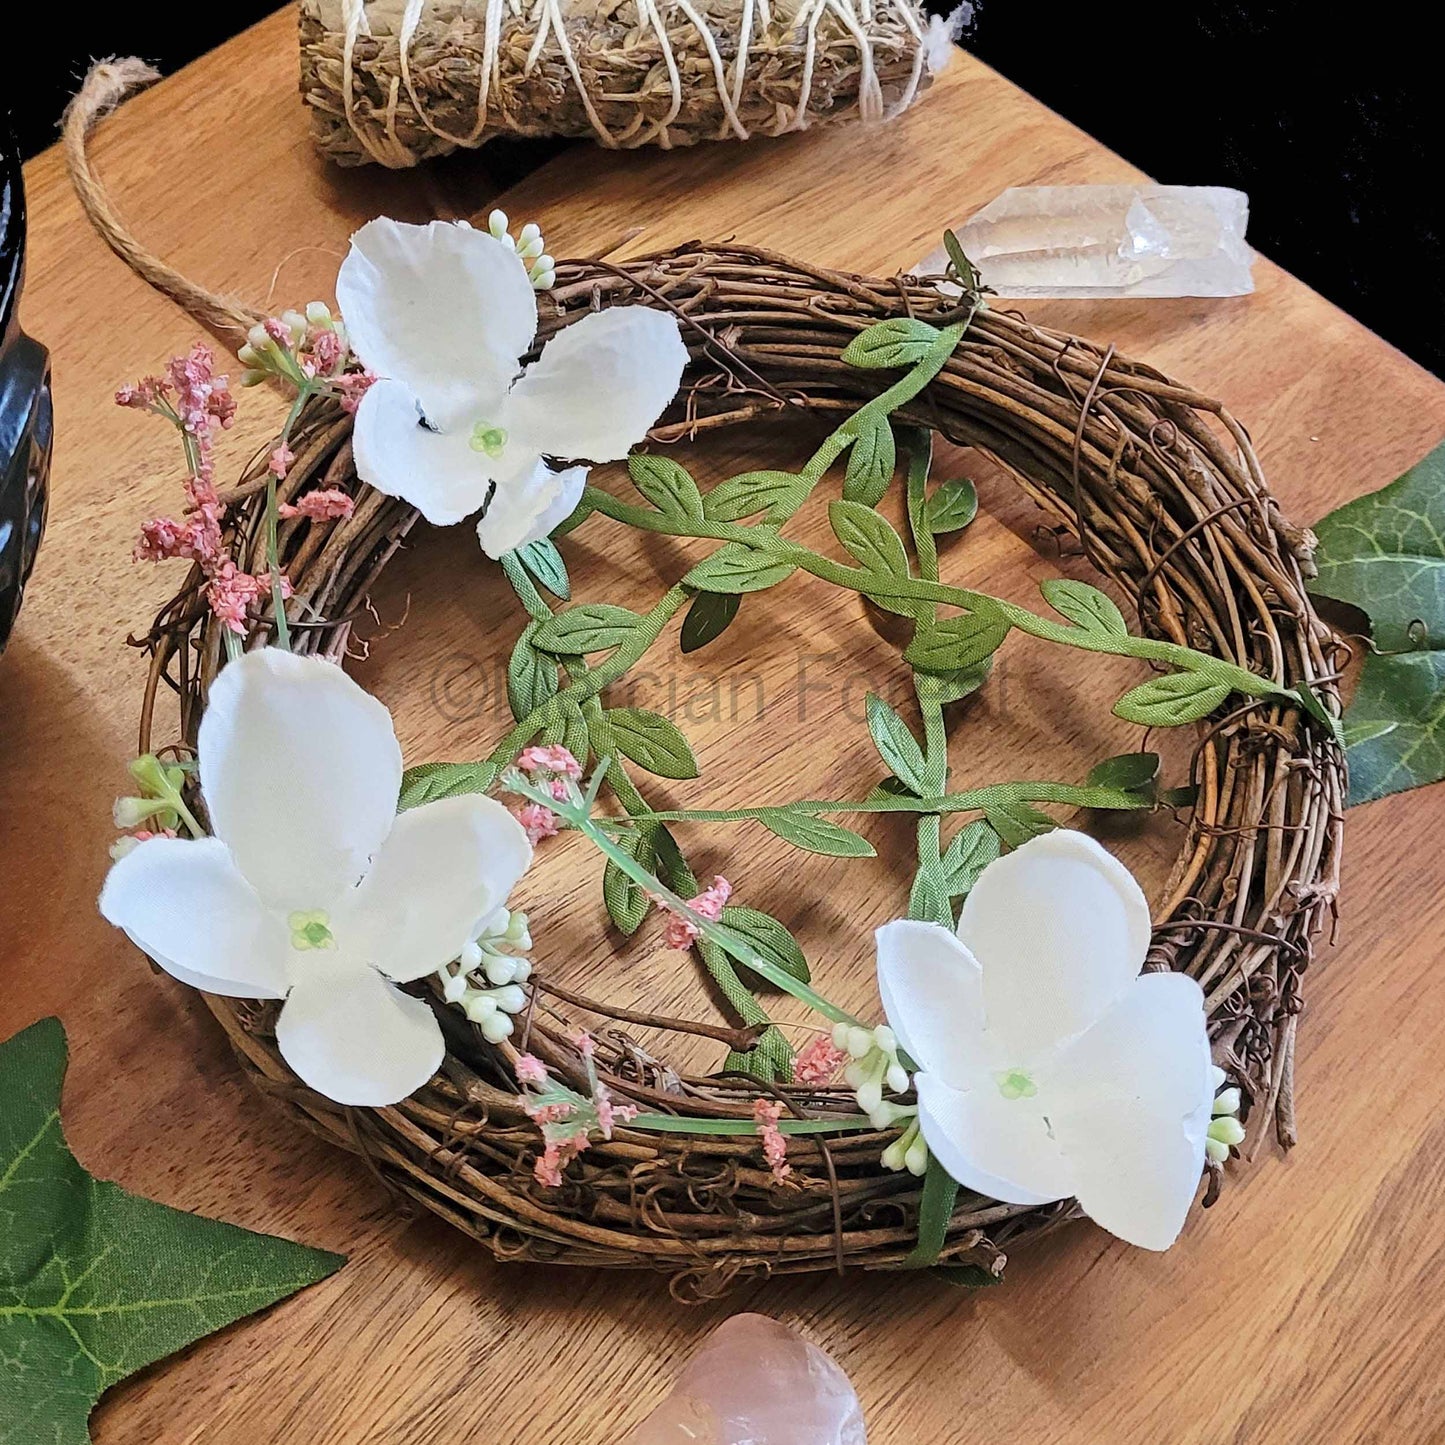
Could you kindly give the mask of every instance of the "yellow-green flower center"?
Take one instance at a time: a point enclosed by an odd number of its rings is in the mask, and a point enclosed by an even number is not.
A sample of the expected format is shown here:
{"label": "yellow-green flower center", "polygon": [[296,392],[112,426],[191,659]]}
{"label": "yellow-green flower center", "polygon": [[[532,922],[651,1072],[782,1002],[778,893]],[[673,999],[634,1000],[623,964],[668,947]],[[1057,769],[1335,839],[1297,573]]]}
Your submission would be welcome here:
{"label": "yellow-green flower center", "polygon": [[471,434],[470,445],[472,449],[494,458],[500,455],[508,442],[508,433],[502,428],[478,421],[474,426]]}
{"label": "yellow-green flower center", "polygon": [[290,930],[292,948],[303,951],[335,947],[335,940],[330,928],[328,914],[321,910],[291,912],[288,917],[288,926]]}
{"label": "yellow-green flower center", "polygon": [[1001,1095],[1006,1099],[1012,1100],[1034,1097],[1037,1093],[1037,1085],[1026,1071],[1019,1069],[1007,1069],[996,1074],[995,1079]]}

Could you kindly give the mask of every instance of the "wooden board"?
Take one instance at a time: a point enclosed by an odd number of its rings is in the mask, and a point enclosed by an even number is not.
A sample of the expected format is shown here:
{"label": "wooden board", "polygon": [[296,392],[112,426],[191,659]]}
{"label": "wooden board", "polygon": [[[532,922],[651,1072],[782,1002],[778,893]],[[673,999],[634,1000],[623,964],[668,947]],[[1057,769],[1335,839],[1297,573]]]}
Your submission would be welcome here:
{"label": "wooden board", "polygon": [[[1133,1251],[1082,1225],[1017,1258],[1007,1288],[974,1298],[917,1278],[818,1278],[752,1286],[702,1308],[676,1304],[656,1279],[498,1266],[435,1221],[402,1219],[362,1165],[295,1133],[244,1087],[209,1016],[183,989],[157,977],[93,912],[135,725],[143,662],[125,646],[176,580],[127,558],[138,518],[173,506],[180,476],[170,436],[108,403],[111,388],[185,348],[196,328],[113,259],[82,221],[53,150],[29,166],[33,251],[23,319],[55,352],[57,433],[51,529],[18,631],[0,667],[0,1038],[50,1012],[66,1020],[74,1055],[65,1103],[68,1135],[88,1167],[155,1197],[351,1254],[336,1278],[114,1391],[94,1417],[98,1443],[456,1445],[491,1438],[521,1445],[599,1445],[640,1419],[708,1328],[733,1310],[755,1307],[797,1323],[838,1357],[860,1390],[875,1445],[1421,1441],[1445,1439],[1441,1209],[1445,1201],[1445,1129],[1437,1110],[1445,790],[1393,798],[1349,819],[1341,941],[1313,971],[1299,1046],[1299,1150],[1256,1161],[1166,1257]],[[963,58],[917,110],[894,125],[673,154],[568,152],[502,202],[519,219],[539,219],[558,254],[592,252],[645,225],[633,249],[730,234],[827,263],[886,274],[930,250],[941,229],[1010,184],[1125,180],[1132,169],[977,63]],[[309,153],[295,92],[292,22],[282,13],[127,106],[100,135],[97,162],[139,235],[193,277],[262,304],[326,296],[349,228],[379,211],[407,218],[485,210],[492,197],[485,153],[410,174],[327,173]],[[1036,318],[1102,338],[1218,394],[1247,422],[1286,512],[1303,521],[1390,479],[1445,433],[1445,387],[1265,261],[1256,296],[1231,301],[1041,304]],[[653,791],[694,801],[866,790],[878,772],[860,723],[862,686],[897,687],[890,648],[828,591],[801,582],[749,603],[750,625],[687,664],[661,662],[635,700],[675,708],[697,743],[704,779]],[[407,616],[407,647],[381,632],[360,674],[394,706],[408,760],[465,755],[501,728],[496,666],[517,626],[503,587],[463,528],[417,537],[376,596],[387,626]],[[692,835],[700,866],[725,867],[748,896],[796,924],[827,986],[860,1003],[870,995],[868,930],[903,907],[902,833],[869,828],[891,862],[813,866],[745,831]],[[1077,773],[1138,735],[1107,717],[1105,687],[1134,674],[1043,676],[1020,642],[954,748],[960,780]],[[602,928],[592,868],[568,841],[527,886],[552,962],[694,1008],[704,1001],[650,937],[619,959]],[[945,563],[951,574],[1021,597],[1059,565],[1033,547],[1035,518],[998,474],[979,467],[985,515]],[[618,543],[598,525],[567,545],[582,586],[641,601],[684,565],[672,544]],[[747,455],[794,456],[806,438],[769,431],[699,453],[707,475],[739,469]],[[1161,821],[1110,837],[1155,888],[1174,836]],[[276,397],[249,394],[225,452],[238,466],[280,420]],[[741,674],[738,702],[709,711],[713,675],[724,672],[722,698]],[[945,452],[939,466],[975,469],[975,459]]]}

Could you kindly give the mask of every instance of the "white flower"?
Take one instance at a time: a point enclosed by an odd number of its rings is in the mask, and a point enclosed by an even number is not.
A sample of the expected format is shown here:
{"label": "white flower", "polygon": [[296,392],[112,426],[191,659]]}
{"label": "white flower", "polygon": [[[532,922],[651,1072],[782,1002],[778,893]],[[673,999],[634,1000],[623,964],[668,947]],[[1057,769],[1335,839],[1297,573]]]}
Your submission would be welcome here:
{"label": "white flower", "polygon": [[1214,1090],[1201,988],[1191,979],[1175,972],[1140,975],[1151,933],[1147,902],[1130,872],[1085,834],[1060,829],[1035,838],[987,867],[964,904],[956,936],[941,926],[904,920],[877,930],[879,985],[888,1020],[915,1064],[920,1123],[928,1147],[951,1176],[970,1189],[1012,1204],[1034,1205],[1074,1196],[1095,1222],[1133,1244],[1164,1250],[1177,1237],[1201,1179]]}
{"label": "white flower", "polygon": [[100,911],[167,972],[204,992],[244,998],[284,999],[275,1034],[281,1053],[305,1083],[341,1104],[385,1106],[427,1083],[444,1055],[442,1034],[428,1004],[395,987],[430,974],[461,953],[479,919],[499,909],[531,860],[524,830],[501,804],[477,794],[442,800],[397,815],[402,762],[390,714],[334,664],[264,648],[227,664],[212,687],[198,739],[200,784],[216,836],[196,840],[150,838],[113,864],[100,897]]}
{"label": "white flower", "polygon": [[357,475],[381,492],[406,499],[434,524],[450,526],[479,511],[482,548],[494,558],[549,533],[575,509],[585,481],[585,466],[553,471],[545,456],[603,462],[622,459],[641,440],[678,389],[687,354],[673,316],[642,306],[613,307],[582,318],[557,335],[519,377],[520,358],[532,346],[537,324],[536,299],[526,264],[512,243],[461,223],[406,224],[379,217],[357,231],[337,277],[337,295],[352,348],[367,368],[382,378],[366,391],[356,415],[353,443]]}

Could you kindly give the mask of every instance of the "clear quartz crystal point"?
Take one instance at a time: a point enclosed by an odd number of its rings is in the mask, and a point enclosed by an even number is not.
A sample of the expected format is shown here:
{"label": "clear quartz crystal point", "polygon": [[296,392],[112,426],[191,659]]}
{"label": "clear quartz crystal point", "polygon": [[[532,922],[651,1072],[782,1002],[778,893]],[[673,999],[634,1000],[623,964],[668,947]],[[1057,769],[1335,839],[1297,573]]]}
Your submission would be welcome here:
{"label": "clear quartz crystal point", "polygon": [[867,1445],[859,1401],[843,1371],[824,1352],[781,1323],[756,1314],[740,1314],[721,1324],[684,1368],[667,1400],[625,1441],[623,1445]]}
{"label": "clear quartz crystal point", "polygon": [[[1216,297],[1252,293],[1252,252],[1244,240],[1249,210],[1247,194],[1230,188],[1141,184],[1009,188],[955,230],[964,252],[987,284],[1001,296],[1013,298]],[[942,246],[912,268],[919,275],[940,274],[948,264]]]}

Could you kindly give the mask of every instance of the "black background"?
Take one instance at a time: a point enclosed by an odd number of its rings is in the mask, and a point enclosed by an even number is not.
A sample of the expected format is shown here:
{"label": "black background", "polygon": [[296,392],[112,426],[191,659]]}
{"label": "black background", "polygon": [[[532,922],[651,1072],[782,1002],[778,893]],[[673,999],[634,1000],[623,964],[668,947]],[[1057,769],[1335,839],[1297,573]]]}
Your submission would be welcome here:
{"label": "black background", "polygon": [[[1419,7],[1376,5],[1368,14],[1272,0],[1094,0],[985,0],[967,44],[981,57],[1162,182],[1232,184],[1248,191],[1252,205],[1250,239],[1255,245],[1437,373],[1445,376],[1445,258],[1438,196],[1444,159],[1438,70]],[[56,119],[92,55],[141,54],[168,72],[275,8],[254,0],[211,6],[153,3],[68,22],[74,42],[32,40],[7,84],[22,147],[29,154],[54,139]],[[966,134],[940,143],[968,145]]]}

